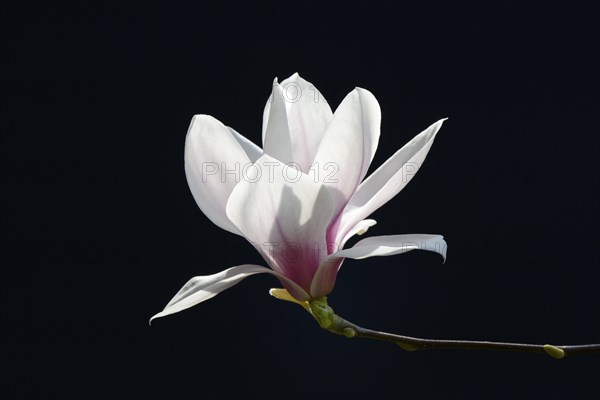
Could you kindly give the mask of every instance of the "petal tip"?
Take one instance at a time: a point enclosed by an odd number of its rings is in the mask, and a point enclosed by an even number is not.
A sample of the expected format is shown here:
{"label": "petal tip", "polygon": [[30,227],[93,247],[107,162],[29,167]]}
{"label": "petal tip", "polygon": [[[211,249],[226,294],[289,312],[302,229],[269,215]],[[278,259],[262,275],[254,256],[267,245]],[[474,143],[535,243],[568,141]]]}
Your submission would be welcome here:
{"label": "petal tip", "polygon": [[190,125],[188,129],[188,134],[191,130],[191,128],[203,122],[208,122],[213,123],[222,124],[218,119],[210,115],[206,114],[194,114],[191,119]]}
{"label": "petal tip", "polygon": [[148,324],[150,327],[152,324],[153,320],[157,319],[157,318],[161,317],[161,313],[157,313],[159,314],[156,314],[149,319]]}
{"label": "petal tip", "polygon": [[443,263],[442,261],[443,266],[446,262],[447,260],[447,250],[448,246],[443,236],[440,235],[440,238],[442,242],[442,247],[439,253],[443,258]]}

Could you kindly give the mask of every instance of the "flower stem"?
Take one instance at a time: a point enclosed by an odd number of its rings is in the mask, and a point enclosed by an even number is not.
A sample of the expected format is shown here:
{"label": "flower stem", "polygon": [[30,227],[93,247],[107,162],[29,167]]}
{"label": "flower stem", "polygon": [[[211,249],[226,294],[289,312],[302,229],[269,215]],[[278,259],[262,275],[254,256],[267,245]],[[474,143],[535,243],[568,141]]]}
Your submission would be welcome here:
{"label": "flower stem", "polygon": [[338,316],[328,304],[326,297],[308,302],[307,309],[319,323],[321,327],[331,332],[351,338],[364,338],[391,342],[408,351],[432,349],[466,349],[524,352],[544,353],[556,359],[561,359],[565,357],[580,354],[600,353],[600,344],[574,345],[527,344],[484,341],[451,340],[419,338],[377,331],[361,327]]}
{"label": "flower stem", "polygon": [[553,345],[529,344],[483,341],[453,340],[433,339],[419,338],[377,331],[361,327],[342,318],[336,315],[335,322],[328,330],[334,333],[350,337],[364,338],[391,342],[396,344],[405,350],[410,351],[433,349],[463,349],[486,350],[543,353],[547,354],[554,358],[559,359],[569,356],[580,354],[600,353],[600,344],[574,345]]}

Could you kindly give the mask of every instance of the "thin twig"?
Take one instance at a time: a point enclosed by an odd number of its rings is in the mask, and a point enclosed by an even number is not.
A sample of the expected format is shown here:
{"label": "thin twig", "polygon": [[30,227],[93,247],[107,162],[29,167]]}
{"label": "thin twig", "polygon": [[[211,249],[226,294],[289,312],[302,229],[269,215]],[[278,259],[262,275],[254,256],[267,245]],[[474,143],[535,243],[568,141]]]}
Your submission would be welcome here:
{"label": "thin twig", "polygon": [[522,352],[544,353],[556,359],[561,359],[567,356],[582,354],[600,353],[600,344],[572,345],[529,344],[483,341],[453,340],[419,338],[377,331],[361,327],[338,316],[328,304],[326,297],[304,301],[295,300],[285,289],[271,289],[270,294],[279,299],[292,302],[300,305],[314,317],[322,328],[339,335],[343,335],[349,338],[364,338],[391,342],[408,351],[432,349],[459,349],[488,350]]}
{"label": "thin twig", "polygon": [[342,318],[336,315],[334,319],[334,324],[327,329],[334,333],[343,335],[347,337],[354,337],[371,339],[391,342],[396,344],[407,351],[411,351],[431,349],[463,349],[486,350],[543,353],[547,354],[557,359],[569,356],[581,354],[600,353],[600,344],[574,345],[551,345],[511,343],[484,341],[454,340],[430,339],[406,336],[377,331],[361,327]]}

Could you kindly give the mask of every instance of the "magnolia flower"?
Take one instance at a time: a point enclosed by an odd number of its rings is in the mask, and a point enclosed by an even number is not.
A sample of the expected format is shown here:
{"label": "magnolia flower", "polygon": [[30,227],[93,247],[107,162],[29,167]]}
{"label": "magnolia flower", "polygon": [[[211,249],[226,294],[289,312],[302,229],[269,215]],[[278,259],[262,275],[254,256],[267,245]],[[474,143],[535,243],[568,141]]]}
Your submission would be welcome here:
{"label": "magnolia flower", "polygon": [[193,277],[155,318],[178,312],[211,298],[251,275],[262,273],[274,275],[294,299],[301,302],[322,298],[330,293],[334,287],[337,275],[345,258],[358,259],[399,254],[416,249],[435,251],[445,258],[446,246],[442,236],[425,234],[374,236],[359,241],[352,247],[344,249],[345,242],[354,235],[363,233],[377,222],[366,218],[402,190],[412,178],[424,160],[444,120],[438,121],[411,140],[368,177],[364,179],[377,147],[380,131],[381,112],[378,102],[368,90],[357,88],[348,94],[333,114],[319,90],[295,73],[279,85],[275,79],[272,92],[263,113],[262,149],[231,128],[209,115],[194,115],[187,134],[185,146],[185,168],[188,184],[199,207],[212,222],[225,230],[244,237],[259,250],[270,268],[249,264],[235,266],[213,275]]}

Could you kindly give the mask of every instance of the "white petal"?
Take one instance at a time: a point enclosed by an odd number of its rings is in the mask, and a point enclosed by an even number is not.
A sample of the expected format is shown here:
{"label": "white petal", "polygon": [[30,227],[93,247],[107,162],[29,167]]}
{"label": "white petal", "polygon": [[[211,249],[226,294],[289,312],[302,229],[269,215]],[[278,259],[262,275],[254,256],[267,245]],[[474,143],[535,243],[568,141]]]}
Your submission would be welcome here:
{"label": "white petal", "polygon": [[[288,146],[285,128],[272,129],[273,124],[283,121],[281,116],[273,119],[271,112],[281,113],[280,104],[274,104],[281,94],[286,114],[287,128],[289,135],[289,143],[291,147],[291,154],[280,155],[274,154],[272,150],[267,151],[270,155],[285,162],[295,162],[303,172],[307,173],[312,165],[315,155],[326,129],[332,118],[333,112],[323,96],[313,84],[305,80],[296,73],[286,79],[279,85],[275,81],[273,90],[277,89],[277,92],[273,92],[267,101],[263,114],[263,143],[268,143],[267,137],[275,134],[283,137],[283,147]],[[270,143],[274,140],[269,138]]]}
{"label": "white petal", "polygon": [[263,149],[265,153],[276,159],[285,163],[293,162],[292,144],[288,125],[285,100],[283,96],[282,89],[275,78],[273,84],[272,93],[267,103],[263,116]]}
{"label": "white petal", "polygon": [[325,230],[332,217],[333,203],[331,195],[324,186],[313,182],[310,177],[297,170],[290,168],[265,154],[255,164],[255,171],[261,171],[260,178],[246,179],[239,183],[230,196],[226,209],[228,217],[236,227],[254,246],[258,248],[271,267],[299,284],[308,291],[312,277],[320,261],[326,254]]}
{"label": "white petal", "polygon": [[365,233],[370,227],[374,226],[377,222],[372,219],[367,219],[359,222],[349,231],[343,239],[343,241],[339,244],[339,248],[342,249],[347,241],[354,235],[361,235]]}
{"label": "white petal", "polygon": [[262,149],[239,133],[232,128],[231,127],[227,127],[243,149],[251,162],[255,162],[263,153]]}
{"label": "white petal", "polygon": [[335,284],[337,274],[344,258],[362,259],[374,256],[386,256],[398,254],[418,249],[436,252],[442,255],[445,261],[447,248],[446,243],[441,235],[416,234],[402,235],[378,236],[364,239],[358,242],[351,248],[339,251],[326,257],[322,262],[317,272],[311,285],[310,292],[315,299],[329,294],[332,290]]}
{"label": "white petal", "polygon": [[445,120],[444,118],[429,127],[414,138],[399,150],[361,184],[350,200],[341,217],[337,240],[345,236],[346,232],[359,221],[364,219],[392,198],[408,184],[423,163],[436,135]]}
{"label": "white petal", "polygon": [[241,172],[244,166],[250,163],[250,159],[234,133],[215,118],[207,115],[196,115],[192,119],[186,138],[185,147],[185,170],[188,184],[196,202],[205,215],[214,223],[220,227],[233,233],[239,234],[238,230],[232,225],[225,213],[225,206],[231,192],[241,178]]}
{"label": "white petal", "polygon": [[287,118],[293,153],[293,161],[299,165],[303,172],[307,173],[312,165],[317,150],[328,125],[331,121],[333,116],[332,110],[322,94],[309,82],[305,80],[296,73],[281,83],[282,91],[286,106]]}
{"label": "white petal", "polygon": [[445,261],[447,248],[447,244],[441,235],[420,234],[406,234],[404,235],[390,235],[370,237],[357,242],[352,248],[346,249],[333,254],[328,257],[341,257],[357,259],[362,259],[375,256],[386,256],[404,253],[413,250],[423,250],[435,252],[441,254]]}
{"label": "white petal", "polygon": [[[212,298],[221,292],[235,285],[247,277],[251,275],[262,273],[269,273],[284,281],[290,285],[295,286],[293,282],[289,282],[286,278],[268,268],[256,265],[248,264],[244,264],[227,269],[216,274],[205,276],[198,276],[191,279],[186,283],[167,305],[163,311],[155,315],[150,319],[150,323],[157,318],[173,314],[191,307],[197,304]],[[302,289],[297,286],[295,290],[302,291]]]}
{"label": "white petal", "polygon": [[334,196],[336,204],[336,214],[344,207],[366,174],[376,150],[379,138],[381,115],[379,104],[373,95],[368,90],[358,88],[348,94],[335,112],[323,138],[314,159],[314,166],[318,169],[320,181],[328,187]]}

